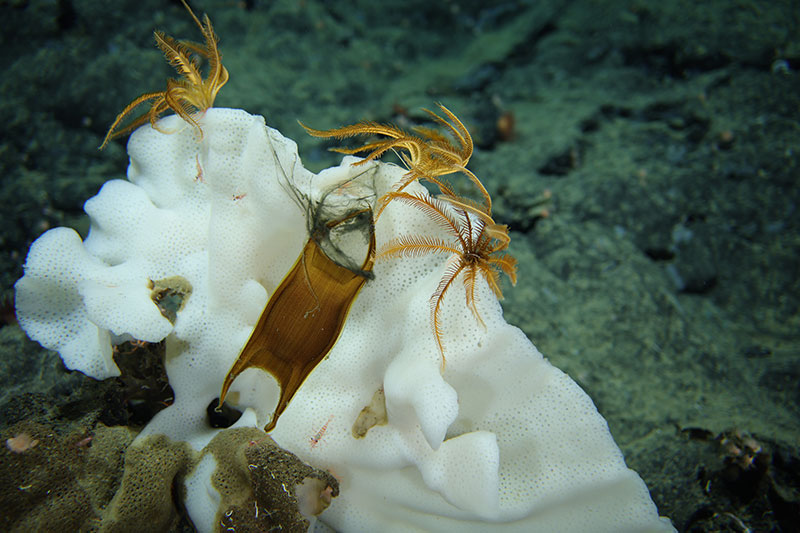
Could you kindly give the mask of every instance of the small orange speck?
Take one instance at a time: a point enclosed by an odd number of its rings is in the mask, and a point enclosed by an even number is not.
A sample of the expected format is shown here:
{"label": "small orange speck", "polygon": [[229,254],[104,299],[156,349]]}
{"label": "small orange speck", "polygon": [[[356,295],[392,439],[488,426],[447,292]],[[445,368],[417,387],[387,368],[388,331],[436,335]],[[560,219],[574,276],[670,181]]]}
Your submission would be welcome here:
{"label": "small orange speck", "polygon": [[718,146],[723,149],[727,149],[731,147],[735,139],[735,136],[732,130],[727,129],[719,132],[717,136]]}
{"label": "small orange speck", "polygon": [[15,453],[23,453],[35,447],[39,442],[38,440],[33,438],[28,432],[22,432],[15,436],[6,440],[6,447],[11,451]]}
{"label": "small orange speck", "polygon": [[515,127],[515,119],[513,113],[510,111],[506,111],[496,120],[496,127],[499,138],[503,141],[510,141],[516,136]]}

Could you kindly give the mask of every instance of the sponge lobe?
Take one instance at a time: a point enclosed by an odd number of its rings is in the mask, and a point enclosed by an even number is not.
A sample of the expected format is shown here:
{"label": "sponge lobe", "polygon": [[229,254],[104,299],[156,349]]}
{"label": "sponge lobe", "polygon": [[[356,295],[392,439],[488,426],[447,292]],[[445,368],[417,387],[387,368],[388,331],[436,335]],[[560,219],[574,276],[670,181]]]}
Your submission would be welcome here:
{"label": "sponge lobe", "polygon": [[26,275],[17,282],[15,303],[19,323],[29,336],[47,348],[58,351],[67,367],[100,379],[119,375],[119,371],[113,361],[109,332],[89,320],[88,311],[84,306],[80,290],[81,285],[106,267],[100,260],[88,253],[82,245],[79,235],[74,230],[66,228],[55,228],[42,235],[32,246],[25,264]]}

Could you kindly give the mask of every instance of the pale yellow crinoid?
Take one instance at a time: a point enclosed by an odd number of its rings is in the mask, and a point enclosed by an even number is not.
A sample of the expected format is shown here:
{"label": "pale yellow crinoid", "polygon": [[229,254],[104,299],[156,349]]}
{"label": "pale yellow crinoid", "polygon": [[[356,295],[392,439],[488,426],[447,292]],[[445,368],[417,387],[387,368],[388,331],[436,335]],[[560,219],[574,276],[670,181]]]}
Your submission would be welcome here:
{"label": "pale yellow crinoid", "polygon": [[[412,128],[416,135],[390,124],[382,124],[368,121],[329,130],[317,130],[301,124],[310,135],[317,137],[342,139],[360,135],[381,135],[389,138],[369,143],[358,148],[333,148],[337,152],[347,154],[369,153],[359,165],[380,157],[389,150],[404,150],[400,155],[408,171],[396,186],[394,191],[403,191],[412,181],[425,180],[435,184],[442,195],[455,198],[480,210],[491,218],[491,198],[481,182],[466,166],[473,152],[473,144],[472,139],[466,127],[451,111],[441,104],[437,104],[446,118],[427,109],[423,109],[434,121],[444,127],[455,140],[455,144],[446,136],[434,129],[420,126]],[[480,205],[462,197],[458,197],[450,185],[440,178],[446,175],[460,172],[465,174],[477,188],[481,196]],[[378,218],[388,203],[389,197],[383,196],[374,215]]]}
{"label": "pale yellow crinoid", "polygon": [[[204,14],[202,24],[184,0],[181,0],[204,36],[205,45],[183,40],[179,41],[159,31],[154,32],[156,42],[169,62],[182,78],[168,80],[166,90],[143,94],[131,102],[116,118],[109,130],[100,148],[104,148],[112,139],[129,133],[149,120],[153,128],[158,129],[157,121],[161,114],[170,109],[197,129],[202,139],[202,130],[192,114],[196,112],[202,112],[212,107],[218,92],[228,80],[228,72],[222,64],[218,46],[218,40],[208,16]],[[139,105],[153,100],[149,111],[136,118],[128,125],[123,128],[117,129],[125,118]],[[209,62],[208,74],[204,80],[200,68],[201,58],[205,58]]]}
{"label": "pale yellow crinoid", "polygon": [[[466,304],[480,325],[484,324],[476,306],[475,291],[477,280],[483,277],[497,298],[502,298],[498,274],[503,271],[510,279],[512,284],[516,284],[516,259],[504,252],[510,241],[507,226],[496,223],[492,217],[492,203],[490,195],[479,179],[466,166],[473,152],[472,138],[463,123],[444,105],[438,104],[446,119],[430,110],[425,110],[436,123],[444,127],[456,143],[435,129],[420,126],[413,128],[414,134],[409,133],[394,125],[365,122],[328,130],[316,130],[301,124],[313,136],[340,139],[360,135],[380,135],[389,138],[368,143],[358,148],[335,148],[334,151],[347,154],[369,153],[359,165],[378,158],[390,150],[400,152],[400,157],[408,170],[393,188],[379,199],[375,220],[390,202],[396,201],[419,209],[447,234],[447,239],[422,235],[405,235],[392,239],[378,250],[377,259],[392,257],[415,257],[432,253],[450,254],[442,277],[430,300],[432,328],[444,368],[445,358],[440,315],[445,295],[457,278],[462,277],[466,293]],[[440,177],[455,173],[465,174],[480,192],[479,202],[458,194]],[[437,185],[440,194],[435,198],[425,194],[411,194],[403,191],[409,184],[418,180],[425,180]]]}
{"label": "pale yellow crinoid", "polygon": [[415,257],[432,253],[450,254],[442,277],[430,300],[432,325],[435,339],[441,354],[443,368],[445,360],[440,315],[444,296],[457,278],[462,274],[466,297],[466,304],[480,325],[484,324],[476,306],[475,289],[479,276],[485,280],[497,298],[503,299],[499,281],[499,271],[504,272],[510,279],[512,284],[516,284],[516,260],[511,255],[501,252],[506,249],[509,243],[507,232],[493,231],[485,218],[470,215],[468,210],[445,199],[433,198],[426,194],[412,194],[402,191],[389,192],[389,200],[404,203],[422,211],[447,233],[448,239],[421,235],[405,235],[392,239],[378,250],[377,258],[390,257]]}

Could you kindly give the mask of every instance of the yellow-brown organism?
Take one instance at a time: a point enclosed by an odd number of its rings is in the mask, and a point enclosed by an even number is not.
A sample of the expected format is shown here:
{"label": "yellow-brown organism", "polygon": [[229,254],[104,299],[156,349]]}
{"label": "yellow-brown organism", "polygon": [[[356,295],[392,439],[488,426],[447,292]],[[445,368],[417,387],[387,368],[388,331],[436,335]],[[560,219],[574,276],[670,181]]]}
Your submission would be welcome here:
{"label": "yellow-brown organism", "polygon": [[[380,135],[389,138],[366,144],[357,148],[334,148],[336,152],[347,154],[369,153],[364,160],[354,164],[361,165],[380,157],[389,150],[405,150],[400,156],[408,171],[394,188],[396,192],[403,191],[410,183],[420,180],[426,180],[436,185],[442,195],[457,199],[480,211],[486,216],[491,217],[491,197],[481,182],[466,166],[473,152],[473,144],[472,139],[466,127],[453,113],[442,104],[438,105],[445,117],[427,109],[423,109],[434,121],[444,127],[456,141],[455,143],[435,129],[419,126],[413,128],[413,134],[393,125],[365,122],[328,130],[317,130],[301,124],[310,135],[317,137],[342,139],[359,135]],[[464,173],[478,190],[481,196],[480,204],[458,196],[449,184],[440,177],[455,173]],[[377,220],[391,198],[387,194],[380,199],[375,215]]]}
{"label": "yellow-brown organism", "polygon": [[411,194],[404,192],[389,192],[389,200],[401,202],[421,210],[449,235],[449,239],[417,235],[406,235],[391,240],[378,251],[377,258],[390,257],[413,257],[433,253],[450,254],[444,273],[430,300],[432,325],[435,339],[442,357],[442,367],[445,361],[440,316],[441,306],[445,295],[458,277],[463,275],[463,282],[466,293],[466,303],[478,322],[483,325],[475,300],[475,285],[480,276],[485,280],[498,299],[503,298],[499,282],[499,271],[503,272],[516,284],[516,259],[502,251],[508,247],[509,240],[504,225],[501,230],[480,216],[471,216],[467,209],[450,201],[435,198],[422,194]]}
{"label": "yellow-brown organism", "polygon": [[[217,93],[228,80],[229,74],[221,62],[221,55],[218,49],[218,40],[208,16],[204,14],[202,24],[184,0],[181,0],[204,36],[204,45],[188,41],[179,41],[159,31],[154,32],[156,42],[169,62],[180,75],[180,79],[168,79],[166,90],[143,94],[131,102],[116,118],[109,129],[100,148],[104,148],[110,140],[129,133],[149,120],[153,128],[159,129],[156,123],[161,114],[170,109],[198,130],[202,139],[202,130],[192,114],[196,112],[202,112],[213,106]],[[150,110],[135,119],[127,126],[119,128],[120,124],[138,105],[152,100]],[[205,58],[209,64],[208,75],[203,79],[200,67],[201,58]]]}
{"label": "yellow-brown organism", "polygon": [[[393,188],[379,199],[375,215],[376,222],[385,207],[393,201],[409,205],[424,212],[436,226],[444,229],[450,239],[443,239],[421,235],[405,235],[391,240],[380,248],[377,258],[398,257],[411,257],[434,253],[450,254],[443,276],[430,300],[433,333],[444,364],[445,360],[440,313],[444,296],[457,278],[463,275],[467,305],[479,323],[484,325],[475,303],[475,286],[479,277],[484,278],[496,296],[502,298],[499,280],[500,270],[508,275],[512,283],[516,283],[516,259],[504,252],[510,241],[507,226],[496,223],[492,217],[492,199],[476,175],[466,168],[473,151],[473,142],[468,130],[456,116],[442,104],[438,104],[444,116],[425,110],[431,118],[445,129],[454,140],[434,129],[416,126],[411,134],[394,125],[365,122],[328,130],[318,130],[302,125],[312,136],[342,139],[358,135],[380,135],[389,138],[368,143],[358,148],[335,148],[334,151],[347,154],[369,152],[365,159],[354,165],[361,165],[378,158],[388,151],[402,151],[399,155],[408,170]],[[479,191],[479,201],[458,194],[441,176],[456,173],[463,173]],[[439,194],[436,198],[425,194],[410,194],[404,191],[409,184],[419,180],[425,180],[437,185]]]}

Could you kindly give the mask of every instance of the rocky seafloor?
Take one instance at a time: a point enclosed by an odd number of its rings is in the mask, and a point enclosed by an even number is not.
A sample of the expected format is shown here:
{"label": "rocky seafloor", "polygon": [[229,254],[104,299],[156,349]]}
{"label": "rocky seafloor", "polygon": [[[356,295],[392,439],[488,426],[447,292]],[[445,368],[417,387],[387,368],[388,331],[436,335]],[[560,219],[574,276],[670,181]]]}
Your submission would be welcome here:
{"label": "rocky seafloor", "polygon": [[[408,125],[430,125],[422,109],[443,102],[468,125],[477,145],[470,167],[483,180],[495,200],[496,219],[511,226],[511,253],[519,259],[519,283],[505,289],[505,319],[523,329],[542,353],[586,389],[605,418],[629,465],[643,476],[662,515],[670,516],[679,531],[797,531],[800,513],[800,13],[796,2],[516,1],[367,2],[195,0],[192,7],[211,16],[230,77],[215,104],[264,115],[268,123],[297,141],[304,164],[315,171],[339,162],[329,143],[307,136],[296,121],[324,129],[364,119]],[[20,422],[43,424],[65,438],[51,448],[75,450],[97,425],[140,427],[164,398],[157,389],[160,362],[151,357],[130,368],[124,379],[101,383],[64,370],[58,356],[27,340],[14,321],[13,290],[30,243],[48,228],[67,224],[85,233],[89,226],[81,205],[108,179],[122,177],[127,163],[124,139],[97,150],[116,113],[140,93],[161,89],[171,72],[151,37],[155,27],[180,38],[202,39],[180,2],[144,0],[112,2],[11,0],[1,2],[0,157],[0,277],[3,300],[0,335],[0,431]],[[121,449],[130,437],[114,432]]]}

